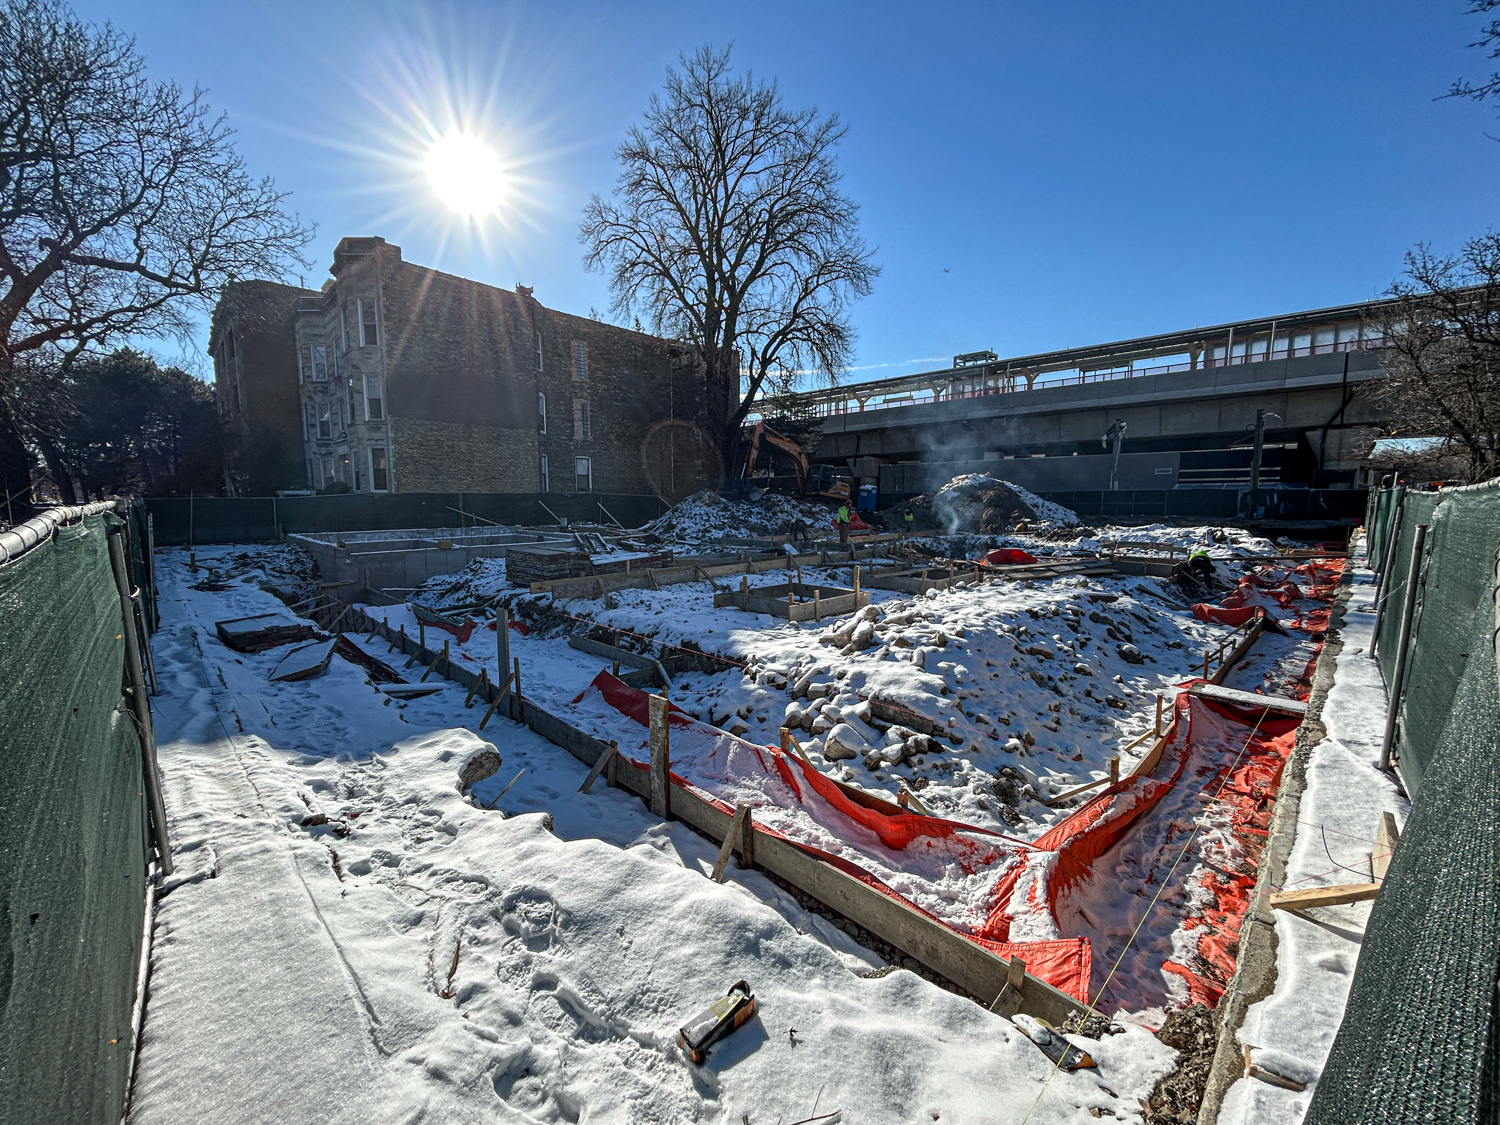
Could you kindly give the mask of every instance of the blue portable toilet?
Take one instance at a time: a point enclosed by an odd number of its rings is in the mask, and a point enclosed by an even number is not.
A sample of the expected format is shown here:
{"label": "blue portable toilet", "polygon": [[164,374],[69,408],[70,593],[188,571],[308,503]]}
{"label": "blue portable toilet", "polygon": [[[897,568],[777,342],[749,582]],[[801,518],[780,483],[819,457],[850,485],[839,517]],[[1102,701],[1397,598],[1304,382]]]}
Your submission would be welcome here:
{"label": "blue portable toilet", "polygon": [[858,497],[857,506],[859,510],[872,512],[877,509],[878,485],[860,485],[858,491]]}

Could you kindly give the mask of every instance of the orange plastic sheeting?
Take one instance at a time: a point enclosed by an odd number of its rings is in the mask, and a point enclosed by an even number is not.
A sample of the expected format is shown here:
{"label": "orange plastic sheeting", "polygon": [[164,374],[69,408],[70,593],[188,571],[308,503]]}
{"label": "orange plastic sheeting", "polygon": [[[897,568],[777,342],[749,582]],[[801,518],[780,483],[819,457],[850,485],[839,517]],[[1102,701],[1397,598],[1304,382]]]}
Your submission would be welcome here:
{"label": "orange plastic sheeting", "polygon": [[[749,748],[762,769],[786,782],[798,800],[803,800],[804,785],[849,821],[872,831],[886,847],[899,851],[921,838],[953,838],[958,833],[983,835],[1011,845],[1012,855],[1029,847],[1026,842],[971,825],[916,814],[850,789],[817,771],[797,757],[741,740],[669,706],[668,720],[671,727],[695,729]],[[1086,938],[1072,938],[1016,943],[990,933],[987,927],[973,934],[957,929],[901,895],[875,875],[847,859],[791,838],[762,824],[758,828],[839,869],[885,895],[903,902],[937,923],[1005,958],[1021,957],[1029,973],[1085,1003],[1091,971],[1091,948]],[[629,686],[607,672],[601,671],[591,684],[611,707],[643,726],[649,727],[648,693]],[[672,785],[694,793],[729,815],[735,807],[673,773]],[[625,759],[637,769],[649,769],[647,764]],[[975,865],[993,861],[976,856]]]}

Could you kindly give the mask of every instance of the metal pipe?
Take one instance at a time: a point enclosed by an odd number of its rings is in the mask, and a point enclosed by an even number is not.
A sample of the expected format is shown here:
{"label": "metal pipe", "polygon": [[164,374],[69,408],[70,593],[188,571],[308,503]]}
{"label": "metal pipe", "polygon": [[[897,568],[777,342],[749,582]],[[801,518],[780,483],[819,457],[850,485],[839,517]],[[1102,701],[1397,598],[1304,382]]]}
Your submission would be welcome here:
{"label": "metal pipe", "polygon": [[114,528],[108,534],[109,552],[120,601],[131,699],[142,749],[142,768],[149,816],[162,875],[172,875],[173,867],[166,825],[166,817],[157,760],[154,733],[142,664],[131,590],[129,585],[122,540],[123,528]]}
{"label": "metal pipe", "polygon": [[1403,608],[1393,678],[1390,691],[1385,727],[1381,747],[1379,769],[1384,770],[1390,769],[1397,717],[1401,700],[1413,618],[1416,603],[1417,585],[1422,559],[1422,552],[1428,525],[1418,524],[1415,528],[1411,559]]}
{"label": "metal pipe", "polygon": [[1375,594],[1375,604],[1376,614],[1370,649],[1370,658],[1375,659],[1378,654],[1380,628],[1388,598],[1389,591],[1386,580],[1399,536],[1400,523],[1406,492],[1403,486],[1398,496],[1389,522],[1386,529],[1387,540],[1381,569],[1377,573],[1377,584]]}

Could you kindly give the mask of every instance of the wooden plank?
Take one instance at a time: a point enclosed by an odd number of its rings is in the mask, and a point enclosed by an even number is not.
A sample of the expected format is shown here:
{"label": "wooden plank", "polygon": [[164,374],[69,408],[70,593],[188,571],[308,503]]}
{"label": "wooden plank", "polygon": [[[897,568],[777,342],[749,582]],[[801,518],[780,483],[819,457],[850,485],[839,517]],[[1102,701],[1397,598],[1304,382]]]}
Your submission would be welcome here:
{"label": "wooden plank", "polygon": [[1269,903],[1272,908],[1295,910],[1352,903],[1376,898],[1381,885],[1379,881],[1272,893],[1269,898]]}
{"label": "wooden plank", "polygon": [[1227,658],[1222,661],[1217,670],[1210,679],[1213,684],[1222,684],[1223,679],[1248,653],[1263,632],[1266,618],[1263,614],[1254,618],[1246,633]]}
{"label": "wooden plank", "polygon": [[1283,697],[1262,695],[1237,689],[1226,688],[1216,684],[1198,683],[1189,688],[1190,693],[1219,702],[1248,708],[1282,712],[1295,715],[1306,715],[1307,702]]}
{"label": "wooden plank", "polygon": [[1390,812],[1382,812],[1376,829],[1376,845],[1372,852],[1372,874],[1377,881],[1382,881],[1386,876],[1392,856],[1400,838],[1400,833],[1396,825],[1394,815]]}
{"label": "wooden plank", "polygon": [[746,821],[750,819],[751,812],[748,804],[740,802],[725,835],[711,875],[713,881],[722,883],[724,874],[735,843],[744,833]]}
{"label": "wooden plank", "polygon": [[669,704],[665,695],[652,695],[648,697],[650,725],[650,751],[651,809],[653,814],[664,819],[672,819],[672,788],[670,782],[670,749]]}
{"label": "wooden plank", "polygon": [[656,661],[650,657],[575,634],[568,637],[568,644],[572,648],[624,664],[636,669],[643,669],[654,673],[656,669]]}

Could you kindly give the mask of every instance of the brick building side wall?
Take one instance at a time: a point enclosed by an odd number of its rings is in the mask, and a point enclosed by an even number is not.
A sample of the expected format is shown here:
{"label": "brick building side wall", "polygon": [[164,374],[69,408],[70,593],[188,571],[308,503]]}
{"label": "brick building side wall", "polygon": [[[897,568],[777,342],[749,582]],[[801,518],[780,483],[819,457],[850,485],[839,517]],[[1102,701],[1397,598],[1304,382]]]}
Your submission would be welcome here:
{"label": "brick building side wall", "polygon": [[399,492],[477,492],[524,493],[537,491],[537,436],[531,430],[405,418],[392,419],[391,430],[395,453],[392,469]]}

